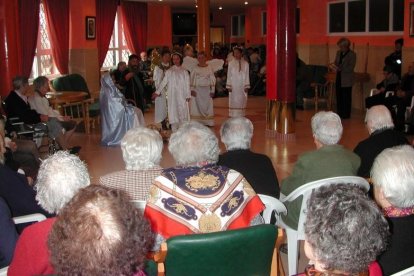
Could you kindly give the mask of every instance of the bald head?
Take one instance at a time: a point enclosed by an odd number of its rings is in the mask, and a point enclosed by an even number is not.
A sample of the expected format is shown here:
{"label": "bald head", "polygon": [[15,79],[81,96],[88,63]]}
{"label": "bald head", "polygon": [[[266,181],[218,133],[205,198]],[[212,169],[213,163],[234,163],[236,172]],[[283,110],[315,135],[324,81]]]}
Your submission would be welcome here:
{"label": "bald head", "polygon": [[367,110],[365,122],[366,121],[367,128],[370,134],[378,130],[394,128],[394,124],[392,119],[391,114],[387,107],[383,105],[372,106],[368,111]]}

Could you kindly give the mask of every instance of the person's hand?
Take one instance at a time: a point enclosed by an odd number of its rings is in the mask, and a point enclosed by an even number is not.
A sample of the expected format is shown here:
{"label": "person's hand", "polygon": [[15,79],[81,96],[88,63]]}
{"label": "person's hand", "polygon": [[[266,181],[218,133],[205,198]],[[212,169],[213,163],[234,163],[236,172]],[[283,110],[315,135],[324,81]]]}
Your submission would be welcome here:
{"label": "person's hand", "polygon": [[40,118],[41,122],[47,122],[49,117],[46,115],[42,115],[44,114],[40,115]]}
{"label": "person's hand", "polygon": [[192,90],[191,92],[191,96],[196,97],[197,96],[197,92]]}
{"label": "person's hand", "polygon": [[7,143],[6,146],[8,148],[13,152],[15,152],[17,149],[17,144],[15,142],[11,141]]}
{"label": "person's hand", "polygon": [[398,90],[396,93],[397,97],[401,98],[405,98],[406,96],[406,92],[402,90]]}
{"label": "person's hand", "polygon": [[71,116],[64,116],[62,117],[63,121],[70,121],[72,119]]}
{"label": "person's hand", "polygon": [[33,186],[34,182],[33,178],[28,176],[26,177],[27,179],[27,183],[28,181],[29,186]]}
{"label": "person's hand", "polygon": [[129,72],[129,73],[125,75],[125,80],[128,81],[134,76],[134,73],[133,72]]}
{"label": "person's hand", "polygon": [[158,97],[160,96],[160,95],[154,92],[152,95],[151,99],[154,100]]}

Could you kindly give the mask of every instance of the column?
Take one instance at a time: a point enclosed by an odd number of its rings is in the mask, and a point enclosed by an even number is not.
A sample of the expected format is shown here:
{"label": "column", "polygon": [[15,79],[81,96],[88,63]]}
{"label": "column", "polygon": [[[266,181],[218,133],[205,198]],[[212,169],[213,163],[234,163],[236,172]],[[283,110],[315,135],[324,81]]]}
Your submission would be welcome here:
{"label": "column", "polygon": [[2,68],[0,71],[0,95],[3,97],[7,96],[12,89],[12,78],[21,73],[20,46],[20,39],[19,34],[20,34],[18,22],[18,0],[0,0],[0,68]]}
{"label": "column", "polygon": [[267,0],[267,59],[266,63],[267,75],[266,81],[267,103],[266,131],[267,135],[276,137],[285,140],[295,139],[295,91],[296,87],[295,83],[296,75],[296,41],[295,24],[296,0]]}
{"label": "column", "polygon": [[208,0],[197,0],[197,28],[198,40],[197,38],[198,45],[197,49],[200,53],[200,51],[204,51],[208,59],[210,56],[210,1]]}

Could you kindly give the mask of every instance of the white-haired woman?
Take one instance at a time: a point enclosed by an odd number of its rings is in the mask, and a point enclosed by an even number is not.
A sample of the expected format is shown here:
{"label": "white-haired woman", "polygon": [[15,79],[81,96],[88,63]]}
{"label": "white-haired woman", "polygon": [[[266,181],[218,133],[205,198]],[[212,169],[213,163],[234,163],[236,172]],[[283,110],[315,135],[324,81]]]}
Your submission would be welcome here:
{"label": "white-haired woman", "polygon": [[[340,176],[355,176],[360,165],[360,158],[354,153],[338,144],[342,136],[343,129],[340,118],[336,113],[323,111],[316,114],[312,118],[311,123],[314,141],[316,150],[302,154],[297,161],[291,175],[282,181],[281,192],[285,195],[287,195],[299,187],[310,182],[326,178]],[[291,227],[296,229],[298,224],[300,208],[302,203],[302,199],[298,199],[287,205],[288,214],[283,220]]]}
{"label": "white-haired woman", "polygon": [[382,210],[390,225],[391,237],[391,241],[387,249],[378,259],[383,271],[384,275],[390,275],[414,265],[414,185],[414,149],[410,145],[405,145],[392,148],[386,149],[376,158],[372,168],[371,175],[374,186],[374,195],[375,199]]}
{"label": "white-haired woman", "polygon": [[352,88],[354,81],[354,70],[356,63],[356,56],[355,52],[350,49],[351,43],[349,39],[344,37],[339,39],[337,43],[339,50],[337,51],[334,63],[330,66],[336,73],[336,85],[337,107],[338,113],[341,118],[344,119],[350,118],[352,101]]}
{"label": "white-haired woman", "polygon": [[149,193],[149,188],[155,178],[161,174],[162,169],[159,165],[162,156],[163,142],[159,132],[143,127],[138,127],[128,131],[121,141],[121,147],[124,163],[125,161],[125,170],[116,172],[100,177],[99,183],[108,187],[117,188],[125,191],[135,200],[146,200]]}
{"label": "white-haired woman", "polygon": [[354,150],[354,151],[361,159],[361,164],[358,170],[358,176],[369,178],[371,169],[375,159],[384,149],[400,145],[409,144],[409,143],[405,135],[398,131],[394,130],[394,125],[391,114],[388,108],[383,105],[372,106],[367,112],[365,120],[367,129],[370,136],[358,144]]}
{"label": "white-haired woman", "polygon": [[226,145],[227,152],[219,156],[218,164],[233,169],[242,173],[258,194],[265,194],[279,199],[280,190],[278,180],[272,162],[268,156],[261,154],[252,152],[250,149],[251,141],[253,134],[253,125],[251,121],[244,117],[237,117],[235,118],[230,118],[223,123],[220,130],[221,141]]}
{"label": "white-haired woman", "polygon": [[176,235],[213,232],[244,227],[262,222],[260,213],[265,207],[248,182],[239,172],[220,166],[216,165],[219,155],[218,140],[212,131],[207,127],[197,122],[192,121],[184,124],[171,136],[168,149],[176,162],[177,167],[165,169],[160,176],[156,178],[150,192],[145,211],[145,216],[150,220],[153,231],[158,234],[157,246],[160,240],[169,238]]}
{"label": "white-haired woman", "polygon": [[[36,198],[40,205],[47,211],[58,215],[60,210],[65,206],[80,189],[90,185],[90,180],[88,172],[85,164],[76,155],[72,155],[64,151],[59,151],[42,162],[36,183],[37,194]],[[53,274],[53,268],[49,262],[49,254],[47,246],[47,240],[49,233],[56,218],[49,218],[44,221],[31,225],[24,230],[18,241],[11,265],[8,271],[8,275],[34,275]]]}

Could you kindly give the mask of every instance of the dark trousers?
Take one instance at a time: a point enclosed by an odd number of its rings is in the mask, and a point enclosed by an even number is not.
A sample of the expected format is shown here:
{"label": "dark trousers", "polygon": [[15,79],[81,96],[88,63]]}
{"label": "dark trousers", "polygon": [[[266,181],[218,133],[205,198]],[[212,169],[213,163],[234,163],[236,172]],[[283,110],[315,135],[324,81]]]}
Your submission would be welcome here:
{"label": "dark trousers", "polygon": [[342,119],[346,119],[350,118],[352,101],[352,87],[340,87],[338,84],[336,88],[337,109],[337,113]]}

